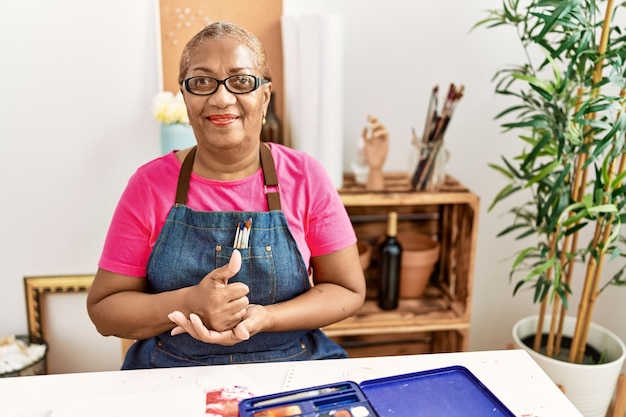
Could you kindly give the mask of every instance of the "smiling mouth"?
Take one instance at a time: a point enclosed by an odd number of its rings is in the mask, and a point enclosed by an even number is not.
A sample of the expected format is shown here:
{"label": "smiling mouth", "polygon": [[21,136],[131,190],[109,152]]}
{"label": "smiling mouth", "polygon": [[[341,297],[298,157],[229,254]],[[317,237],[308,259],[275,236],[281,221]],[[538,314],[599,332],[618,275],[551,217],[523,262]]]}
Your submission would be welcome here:
{"label": "smiling mouth", "polygon": [[238,117],[234,115],[213,115],[207,117],[208,121],[216,125],[227,125],[232,123],[238,119]]}

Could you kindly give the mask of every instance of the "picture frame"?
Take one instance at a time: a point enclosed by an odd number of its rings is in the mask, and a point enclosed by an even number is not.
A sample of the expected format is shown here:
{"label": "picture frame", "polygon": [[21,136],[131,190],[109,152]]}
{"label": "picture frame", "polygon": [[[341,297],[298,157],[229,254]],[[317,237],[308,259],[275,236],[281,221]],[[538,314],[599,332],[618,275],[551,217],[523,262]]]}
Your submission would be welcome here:
{"label": "picture frame", "polygon": [[42,304],[44,300],[44,295],[58,293],[79,293],[88,292],[95,276],[92,273],[87,275],[28,276],[24,277],[24,286],[26,301],[28,328],[28,335],[30,343],[40,343],[45,342],[44,331],[44,318],[42,312]]}
{"label": "picture frame", "polygon": [[[87,293],[91,287],[95,274],[86,274],[82,275],[57,275],[35,276],[27,276],[23,278],[26,302],[28,329],[28,342],[48,344],[44,331],[47,322],[44,316],[44,310],[45,295],[55,294],[82,293]],[[133,344],[135,340],[122,338],[118,338],[121,345],[121,357],[124,358],[129,347]]]}

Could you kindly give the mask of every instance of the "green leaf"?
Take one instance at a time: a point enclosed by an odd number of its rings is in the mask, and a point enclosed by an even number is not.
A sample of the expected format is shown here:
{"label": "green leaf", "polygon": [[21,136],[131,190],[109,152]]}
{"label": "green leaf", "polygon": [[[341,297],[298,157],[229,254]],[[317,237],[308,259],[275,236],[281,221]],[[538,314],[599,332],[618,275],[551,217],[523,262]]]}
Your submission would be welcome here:
{"label": "green leaf", "polygon": [[[491,24],[492,25],[488,26],[489,27],[494,27],[505,24],[500,17],[497,16],[497,11],[495,10],[487,10],[488,14],[490,14],[490,16],[484,19],[479,21],[472,26],[470,30],[470,32],[481,26],[486,26],[484,25]],[[496,24],[492,24],[490,23],[494,23]]]}
{"label": "green leaf", "polygon": [[518,290],[522,288],[522,286],[526,283],[523,281],[518,281],[513,290],[513,296],[515,296],[517,294]]}
{"label": "green leaf", "polygon": [[526,225],[522,224],[514,224],[512,225],[507,227],[499,232],[496,236],[497,237],[501,237],[513,231],[518,230],[518,229],[527,227]]}
{"label": "green leaf", "polygon": [[488,166],[489,167],[499,172],[509,179],[511,180],[515,178],[514,177],[512,173],[505,168],[501,166],[491,163],[489,163]]}
{"label": "green leaf", "polygon": [[611,284],[619,286],[623,286],[626,285],[626,279],[621,279],[624,274],[624,269],[622,269],[616,273],[612,278],[610,282]]}
{"label": "green leaf", "polygon": [[523,175],[517,170],[513,166],[506,158],[502,157],[502,159],[505,164],[510,172],[517,178],[523,178]]}
{"label": "green leaf", "polygon": [[551,283],[549,281],[545,280],[541,280],[537,285],[533,301],[535,303],[542,301],[546,296],[549,292],[551,287]]}
{"label": "green leaf", "polygon": [[560,165],[559,161],[556,160],[543,167],[537,175],[530,179],[526,185],[526,188],[530,187],[543,179],[554,171],[554,169]]}
{"label": "green leaf", "polygon": [[622,182],[626,179],[626,170],[621,172],[611,181],[611,188],[615,188],[619,187]]}
{"label": "green leaf", "polygon": [[613,204],[603,204],[601,205],[600,205],[588,208],[587,211],[591,213],[616,213],[617,209],[615,205]]}
{"label": "green leaf", "polygon": [[587,225],[590,224],[587,222],[581,222],[569,228],[566,231],[565,235],[569,235],[573,234],[582,229]]}
{"label": "green leaf", "polygon": [[523,280],[523,281],[527,282],[531,280],[533,277],[544,274],[550,267],[554,266],[556,259],[554,258],[549,258],[549,259],[542,263],[538,266],[532,269],[526,276]]}
{"label": "green leaf", "polygon": [[559,297],[560,298],[564,308],[566,311],[568,308],[568,299],[567,292],[565,291],[560,287],[556,289],[556,291]]}
{"label": "green leaf", "polygon": [[[587,205],[583,202],[577,202],[570,205],[563,210],[560,216],[559,222],[565,225],[569,224],[570,223],[567,218],[570,214],[570,212],[580,209],[586,209]],[[587,210],[583,211],[584,212]]]}
{"label": "green leaf", "polygon": [[501,201],[508,196],[520,190],[520,187],[513,184],[507,184],[496,196],[491,204],[487,210],[488,212],[491,211],[496,204]]}
{"label": "green leaf", "polygon": [[[620,232],[621,226],[621,222],[619,218],[618,219],[617,224],[615,224],[613,231],[609,237],[606,243],[613,242],[618,239]],[[604,251],[608,250],[608,248],[605,248]],[[609,225],[605,225],[605,227],[609,227]]]}
{"label": "green leaf", "polygon": [[547,124],[545,120],[538,117],[533,119],[525,121],[517,122],[505,123],[501,126],[510,129],[516,129],[520,128],[522,129],[526,128],[547,129],[549,128],[549,124]]}
{"label": "green leaf", "polygon": [[566,209],[570,201],[569,193],[561,193],[556,201],[557,203],[554,207],[547,221],[546,229],[547,233],[551,233],[556,230],[557,225],[559,221],[560,215],[561,212]]}
{"label": "green leaf", "polygon": [[507,114],[528,108],[524,105],[519,105],[517,106],[512,106],[497,114],[494,118],[495,120],[499,119],[507,115]]}
{"label": "green leaf", "polygon": [[551,139],[551,134],[547,133],[542,136],[537,144],[533,148],[529,154],[527,155],[522,164],[522,167],[532,166],[537,157],[546,146]]}
{"label": "green leaf", "polygon": [[564,1],[560,2],[559,6],[555,9],[552,15],[547,19],[542,30],[534,39],[541,39],[553,29],[555,25],[561,23],[561,18],[569,13],[573,9],[577,7],[581,2],[581,0],[576,0],[572,1]]}
{"label": "green leaf", "polygon": [[[556,178],[555,182],[548,196],[549,198],[539,211],[537,215],[539,219],[544,219],[547,215],[549,210],[557,200],[562,198],[562,193],[556,188],[563,184],[565,178],[570,172],[572,165],[571,163],[568,163],[560,174],[558,178]],[[548,223],[552,224],[548,230],[553,230],[554,226],[558,221],[558,215],[560,214],[560,210],[554,210],[553,215],[548,219]]]}
{"label": "green leaf", "polygon": [[614,250],[613,250],[609,259],[609,262],[611,262],[618,258],[621,254],[622,253],[619,247],[615,245]]}
{"label": "green leaf", "polygon": [[534,247],[528,247],[521,251],[516,258],[513,263],[511,269],[516,269],[527,257],[529,253],[531,253],[537,249],[533,246]]}
{"label": "green leaf", "polygon": [[534,230],[536,229],[530,228],[526,232],[516,236],[516,240],[522,240],[522,239],[535,234],[538,231]]}
{"label": "green leaf", "polygon": [[537,88],[538,90],[543,91],[549,95],[554,91],[552,84],[549,83],[540,79],[535,76],[524,74],[512,74],[513,79],[514,78],[522,81],[526,81],[530,85]]}

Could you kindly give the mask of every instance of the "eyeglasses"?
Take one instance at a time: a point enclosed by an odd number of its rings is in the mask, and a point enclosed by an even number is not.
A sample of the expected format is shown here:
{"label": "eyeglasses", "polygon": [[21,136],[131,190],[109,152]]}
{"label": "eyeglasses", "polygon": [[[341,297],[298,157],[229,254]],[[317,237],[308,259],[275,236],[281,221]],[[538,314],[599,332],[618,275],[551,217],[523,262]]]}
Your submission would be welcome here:
{"label": "eyeglasses", "polygon": [[252,75],[234,75],[221,80],[206,76],[197,76],[188,78],[183,81],[183,85],[186,91],[192,94],[202,96],[210,95],[216,92],[220,85],[223,84],[228,92],[235,94],[243,94],[251,92],[271,81]]}

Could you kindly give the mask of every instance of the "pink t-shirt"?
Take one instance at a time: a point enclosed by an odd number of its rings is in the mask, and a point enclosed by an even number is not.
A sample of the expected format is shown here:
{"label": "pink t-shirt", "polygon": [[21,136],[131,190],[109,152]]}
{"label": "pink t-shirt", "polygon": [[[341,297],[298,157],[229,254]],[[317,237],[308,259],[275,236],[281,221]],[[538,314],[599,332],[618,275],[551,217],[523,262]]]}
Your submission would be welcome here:
{"label": "pink t-shirt", "polygon": [[[282,208],[293,236],[308,268],[311,256],[321,256],[347,247],[355,243],[356,235],[339,195],[326,172],[318,161],[306,154],[281,145],[271,144],[280,190]],[[150,254],[174,202],[178,177],[181,166],[175,154],[171,152],[140,167],[130,179],[114,213],[98,266],[103,269],[128,276],[145,277]],[[260,168],[255,174],[243,179],[232,181],[220,181],[207,179],[192,173],[187,204],[191,209],[202,211],[268,211],[262,172]]]}

